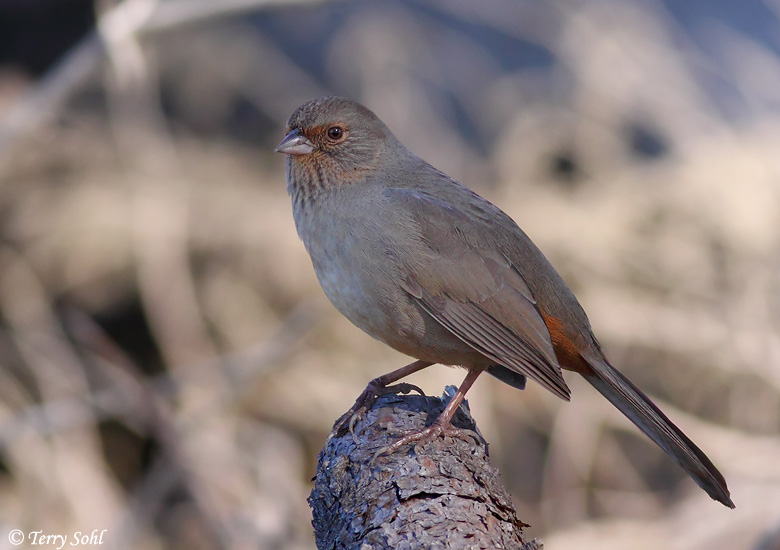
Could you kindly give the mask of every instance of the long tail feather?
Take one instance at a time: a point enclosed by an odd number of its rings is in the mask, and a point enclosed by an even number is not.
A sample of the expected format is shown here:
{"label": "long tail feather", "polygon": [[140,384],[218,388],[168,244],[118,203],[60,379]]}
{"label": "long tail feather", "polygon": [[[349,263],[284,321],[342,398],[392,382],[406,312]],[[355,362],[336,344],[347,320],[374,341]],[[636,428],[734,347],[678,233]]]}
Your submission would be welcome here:
{"label": "long tail feather", "polygon": [[589,361],[592,372],[582,373],[588,382],[592,385],[673,459],[714,499],[733,509],[734,507],[725,479],[704,453],[678,428],[671,422],[649,398],[631,382],[609,364],[602,361]]}

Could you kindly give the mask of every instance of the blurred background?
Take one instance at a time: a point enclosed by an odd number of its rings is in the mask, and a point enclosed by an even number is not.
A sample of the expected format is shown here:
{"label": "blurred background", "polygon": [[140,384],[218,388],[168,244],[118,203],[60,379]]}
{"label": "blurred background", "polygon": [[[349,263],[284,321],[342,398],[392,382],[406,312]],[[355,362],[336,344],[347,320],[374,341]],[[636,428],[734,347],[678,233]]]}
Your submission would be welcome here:
{"label": "blurred background", "polygon": [[[574,398],[568,405],[534,384],[522,393],[485,376],[469,393],[470,404],[530,536],[555,549],[780,549],[780,2],[709,0],[404,1],[0,0],[0,548],[7,548],[10,529],[58,534],[106,529],[105,548],[314,549],[307,497],[325,435],[370,379],[409,361],[351,326],[327,303],[294,228],[284,181],[283,156],[272,153],[295,106],[314,97],[332,93],[353,97],[373,109],[411,150],[507,210],[540,246],[577,294],[610,358],[706,451],[727,478],[737,510],[731,511],[710,500],[685,474],[579,377],[569,376]],[[436,365],[409,380],[435,395],[463,379],[460,371]]]}

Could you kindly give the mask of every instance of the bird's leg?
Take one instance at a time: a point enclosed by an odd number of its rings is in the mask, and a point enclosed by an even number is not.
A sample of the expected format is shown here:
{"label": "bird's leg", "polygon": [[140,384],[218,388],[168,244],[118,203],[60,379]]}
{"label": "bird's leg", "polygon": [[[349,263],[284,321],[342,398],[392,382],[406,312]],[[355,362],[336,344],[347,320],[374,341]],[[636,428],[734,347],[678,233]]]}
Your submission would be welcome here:
{"label": "bird's leg", "polygon": [[451,425],[451,421],[465,397],[466,393],[484,369],[469,369],[468,374],[446,407],[433,424],[425,429],[405,435],[394,443],[381,449],[374,455],[374,459],[381,455],[394,453],[409,443],[421,444],[429,442],[446,433],[462,438],[468,437],[476,439],[474,432],[457,428]]}
{"label": "bird's leg", "polygon": [[330,437],[336,436],[347,426],[354,437],[354,425],[362,416],[379,396],[394,393],[399,393],[407,394],[412,391],[416,391],[425,396],[423,390],[413,384],[403,383],[390,386],[389,385],[407,376],[434,364],[426,361],[418,360],[403,367],[378,377],[370,381],[364,390],[356,400],[354,404],[334,425]]}

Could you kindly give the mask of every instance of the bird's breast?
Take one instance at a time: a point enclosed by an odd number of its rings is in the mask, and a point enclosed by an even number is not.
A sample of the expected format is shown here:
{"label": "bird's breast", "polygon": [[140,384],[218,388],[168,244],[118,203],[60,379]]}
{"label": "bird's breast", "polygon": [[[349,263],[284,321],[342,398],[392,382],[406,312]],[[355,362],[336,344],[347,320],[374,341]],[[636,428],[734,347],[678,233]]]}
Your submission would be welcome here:
{"label": "bird's breast", "polygon": [[352,197],[327,197],[318,204],[313,204],[294,212],[298,231],[309,253],[318,279],[325,293],[334,306],[354,324],[372,336],[387,343],[399,333],[413,329],[416,320],[410,319],[407,306],[409,298],[394,281],[398,280],[400,266],[389,251],[392,246],[380,225],[382,214],[379,207],[367,197],[357,200]]}
{"label": "bird's breast", "polygon": [[326,295],[336,308],[355,325],[370,335],[401,352],[419,359],[448,364],[473,365],[484,363],[484,358],[434,320],[402,287],[415,239],[419,239],[409,221],[401,218],[398,212],[384,212],[381,204],[364,198],[349,201],[341,200],[332,205],[325,202],[295,211],[296,226],[309,254],[318,279]]}

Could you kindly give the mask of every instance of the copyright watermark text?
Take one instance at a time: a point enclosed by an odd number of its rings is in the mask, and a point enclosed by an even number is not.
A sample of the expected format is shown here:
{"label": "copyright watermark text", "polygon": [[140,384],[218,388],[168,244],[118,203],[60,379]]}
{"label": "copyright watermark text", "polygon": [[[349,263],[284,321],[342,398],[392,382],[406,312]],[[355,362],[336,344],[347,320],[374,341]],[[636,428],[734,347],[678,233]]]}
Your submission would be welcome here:
{"label": "copyright watermark text", "polygon": [[100,530],[96,529],[90,532],[78,531],[67,534],[55,534],[47,533],[42,530],[38,530],[30,531],[26,533],[19,529],[12,529],[8,535],[8,539],[11,544],[17,546],[26,542],[31,546],[49,546],[59,550],[63,550],[66,546],[70,547],[98,545],[103,545],[107,529]]}

